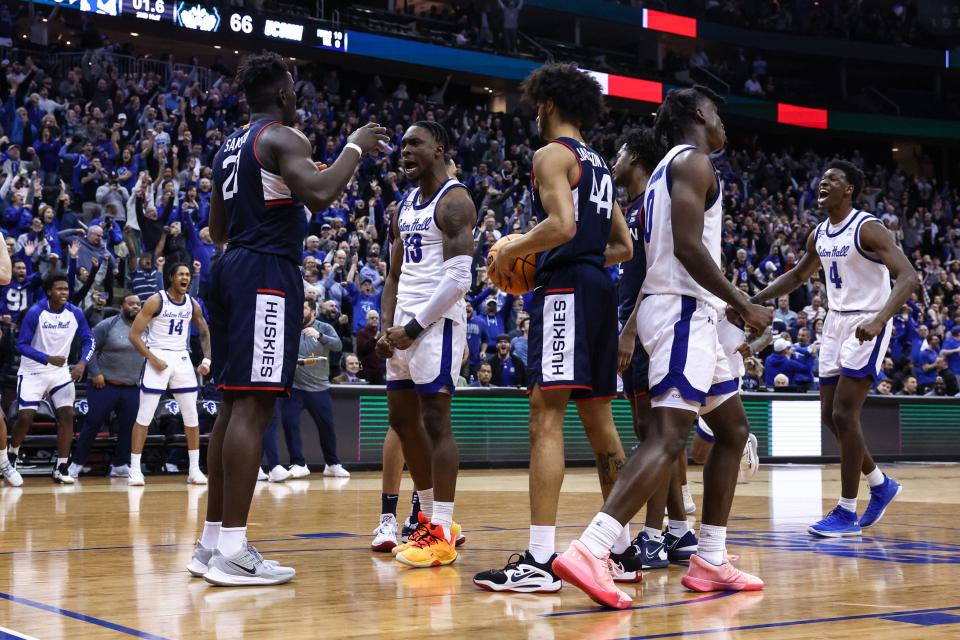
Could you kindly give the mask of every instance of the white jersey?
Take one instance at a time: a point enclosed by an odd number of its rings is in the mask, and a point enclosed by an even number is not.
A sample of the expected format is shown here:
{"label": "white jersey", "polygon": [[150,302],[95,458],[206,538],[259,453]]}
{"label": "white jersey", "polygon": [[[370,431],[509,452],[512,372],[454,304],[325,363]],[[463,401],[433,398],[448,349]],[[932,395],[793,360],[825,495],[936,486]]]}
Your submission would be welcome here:
{"label": "white jersey", "polygon": [[94,349],[94,340],[93,335],[81,310],[68,302],[59,312],[52,311],[49,306],[49,301],[45,299],[33,305],[26,313],[19,329],[17,348],[21,355],[18,375],[41,373],[48,373],[60,369],[67,370],[67,363],[58,368],[48,362],[51,356],[68,357],[75,336],[79,337],[81,345],[81,359],[88,363]]}
{"label": "white jersey", "polygon": [[861,226],[870,221],[879,222],[877,218],[869,213],[853,209],[835,228],[828,219],[820,223],[815,230],[815,246],[827,278],[826,285],[829,310],[842,313],[879,311],[886,303],[891,292],[890,275],[888,269],[875,255],[868,253],[862,248],[859,237]]}
{"label": "white jersey", "polygon": [[[652,174],[646,188],[645,197],[644,242],[646,253],[647,270],[641,292],[646,295],[667,294],[689,296],[708,303],[718,309],[726,307],[721,299],[708,292],[693,279],[674,254],[670,167],[673,160],[680,154],[697,148],[691,145],[677,145],[666,154]],[[703,244],[719,270],[720,263],[722,236],[722,186],[717,176],[716,195],[711,203],[707,203],[704,214]]]}
{"label": "white jersey", "polygon": [[[397,212],[397,224],[403,246],[403,260],[397,295],[397,309],[414,316],[422,310],[438,287],[443,275],[442,268],[444,262],[443,249],[443,235],[435,220],[436,207],[447,192],[455,188],[466,188],[461,183],[449,178],[426,203],[419,202],[420,188],[415,189],[404,198]],[[443,317],[462,323],[466,322],[465,302],[461,299],[444,313]]]}
{"label": "white jersey", "polygon": [[183,302],[179,304],[172,301],[165,290],[161,290],[158,295],[160,296],[161,306],[159,313],[149,322],[147,330],[146,346],[152,350],[157,349],[176,351],[186,351],[188,347],[191,320],[193,315],[193,301],[187,293]]}

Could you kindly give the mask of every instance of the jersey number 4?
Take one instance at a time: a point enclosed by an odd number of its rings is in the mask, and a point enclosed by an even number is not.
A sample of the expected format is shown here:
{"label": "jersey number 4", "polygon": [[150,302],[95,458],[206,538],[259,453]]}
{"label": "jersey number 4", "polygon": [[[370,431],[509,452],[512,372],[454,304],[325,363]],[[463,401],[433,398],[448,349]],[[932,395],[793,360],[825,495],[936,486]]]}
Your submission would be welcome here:
{"label": "jersey number 4", "polygon": [[178,320],[174,319],[170,319],[169,334],[172,335],[176,333],[178,335],[182,335],[183,331],[183,326],[184,322],[183,319]]}
{"label": "jersey number 4", "polygon": [[613,189],[611,177],[609,173],[603,173],[599,182],[594,180],[591,188],[590,201],[596,206],[598,213],[605,216],[607,219],[611,219],[613,204]]}
{"label": "jersey number 4", "polygon": [[831,283],[833,283],[836,288],[841,288],[842,284],[842,280],[839,274],[838,266],[836,261],[833,261],[829,270],[829,279]]}

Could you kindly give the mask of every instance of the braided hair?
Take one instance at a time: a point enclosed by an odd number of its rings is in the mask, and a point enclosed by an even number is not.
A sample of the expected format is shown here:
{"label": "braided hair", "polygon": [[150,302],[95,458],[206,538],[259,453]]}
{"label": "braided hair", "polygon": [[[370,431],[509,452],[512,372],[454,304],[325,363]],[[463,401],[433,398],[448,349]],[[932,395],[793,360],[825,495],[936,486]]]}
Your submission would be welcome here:
{"label": "braided hair", "polygon": [[261,107],[269,105],[273,91],[280,82],[285,79],[288,68],[282,57],[274,52],[264,51],[259,54],[249,55],[242,60],[236,72],[236,80],[246,97],[247,102],[253,107]]}
{"label": "braided hair", "polygon": [[686,128],[697,120],[697,111],[702,100],[706,99],[712,101],[716,105],[722,104],[725,100],[710,88],[700,85],[696,85],[690,88],[670,90],[658,109],[653,126],[655,136],[662,146],[664,153],[677,144],[680,139],[685,135]]}
{"label": "braided hair", "polygon": [[428,131],[434,139],[443,149],[445,153],[450,149],[450,140],[449,135],[445,127],[436,121],[431,121],[423,120],[415,122],[410,126],[422,128]]}

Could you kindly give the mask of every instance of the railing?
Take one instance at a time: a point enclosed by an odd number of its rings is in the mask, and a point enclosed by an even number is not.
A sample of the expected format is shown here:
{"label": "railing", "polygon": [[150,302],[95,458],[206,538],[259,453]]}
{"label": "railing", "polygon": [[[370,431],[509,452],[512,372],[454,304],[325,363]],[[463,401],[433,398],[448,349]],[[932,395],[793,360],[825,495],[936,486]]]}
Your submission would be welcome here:
{"label": "railing", "polygon": [[872,86],[868,86],[863,89],[865,93],[875,96],[890,107],[898,116],[901,114],[901,108],[897,103],[885,95],[876,88]]}

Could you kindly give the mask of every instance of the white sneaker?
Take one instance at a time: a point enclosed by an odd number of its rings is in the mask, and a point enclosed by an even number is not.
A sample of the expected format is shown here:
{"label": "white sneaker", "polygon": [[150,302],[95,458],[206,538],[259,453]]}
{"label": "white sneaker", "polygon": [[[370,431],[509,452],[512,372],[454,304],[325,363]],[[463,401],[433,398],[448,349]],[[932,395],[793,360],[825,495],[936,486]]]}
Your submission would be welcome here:
{"label": "white sneaker", "polygon": [[335,465],[325,465],[323,472],[323,476],[346,478],[350,478],[350,474],[340,463]]}
{"label": "white sneaker", "polygon": [[696,505],[692,497],[689,487],[686,484],[681,487],[685,513],[689,515],[695,513],[696,509]]}
{"label": "white sneaker", "polygon": [[120,465],[118,466],[111,466],[110,470],[109,477],[128,477],[130,473],[130,465]]}
{"label": "white sneaker", "polygon": [[257,480],[260,481],[266,481],[268,480],[268,476],[263,470],[261,466],[259,469],[258,467],[258,476]]}
{"label": "white sneaker", "polygon": [[68,474],[75,479],[79,476],[83,469],[83,466],[75,463],[70,463],[68,469]]}
{"label": "white sneaker", "polygon": [[180,469],[176,464],[168,463],[164,463],[164,470],[169,473],[179,473]]}
{"label": "white sneaker", "polygon": [[128,486],[145,486],[145,479],[141,469],[136,468],[131,465],[127,479]]}
{"label": "white sneaker", "polygon": [[395,515],[391,514],[382,514],[379,526],[372,532],[376,535],[371,544],[371,550],[381,552],[386,552],[390,551],[399,544],[397,533],[398,531],[398,524]]}
{"label": "white sneaker", "polygon": [[740,479],[745,480],[750,478],[755,474],[759,467],[758,446],[757,437],[752,433],[750,433],[744,450],[742,456],[740,464]]}
{"label": "white sneaker", "polygon": [[188,473],[187,482],[188,484],[199,485],[206,485],[208,482],[207,477],[198,469],[194,469],[196,470],[192,470]]}
{"label": "white sneaker", "polygon": [[292,477],[296,479],[303,478],[309,476],[311,472],[307,466],[303,465],[291,465],[289,469]]}
{"label": "white sneaker", "polygon": [[[4,470],[0,472],[0,477],[6,480],[12,487],[19,487],[23,485],[23,479],[20,473],[11,465]],[[1,456],[3,452],[0,452]]]}
{"label": "white sneaker", "polygon": [[271,482],[283,482],[291,478],[292,473],[280,465],[276,465],[268,474],[268,480]]}
{"label": "white sneaker", "polygon": [[68,474],[68,463],[62,463],[55,467],[52,474],[52,480],[58,484],[75,484],[75,478]]}

